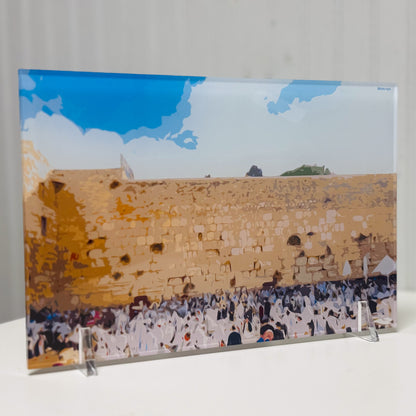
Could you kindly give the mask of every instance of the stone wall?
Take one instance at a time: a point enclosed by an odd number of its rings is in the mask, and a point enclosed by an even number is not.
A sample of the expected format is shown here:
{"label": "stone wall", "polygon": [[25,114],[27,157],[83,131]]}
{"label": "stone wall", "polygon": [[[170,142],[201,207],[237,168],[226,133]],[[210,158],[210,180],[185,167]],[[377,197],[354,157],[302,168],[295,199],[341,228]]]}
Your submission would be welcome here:
{"label": "stone wall", "polygon": [[[137,295],[147,295],[151,300],[202,293],[242,286],[287,285],[337,279],[363,277],[362,264],[364,256],[368,257],[370,274],[385,255],[396,260],[396,179],[394,174],[345,176],[203,179],[132,181],[124,179],[120,169],[113,170],[53,171],[45,182],[40,184],[46,191],[43,197],[33,194],[25,200],[26,226],[26,259],[28,284],[31,288],[29,301],[38,306],[55,304],[60,308],[83,306],[127,304]],[[56,222],[56,247],[48,246],[47,254],[38,250],[41,206],[50,209],[47,220]],[[54,278],[56,293],[45,292],[36,282]],[[59,261],[51,265],[51,273],[45,274],[41,265],[56,256],[59,252]],[[345,262],[350,265],[351,273],[343,277]]]}

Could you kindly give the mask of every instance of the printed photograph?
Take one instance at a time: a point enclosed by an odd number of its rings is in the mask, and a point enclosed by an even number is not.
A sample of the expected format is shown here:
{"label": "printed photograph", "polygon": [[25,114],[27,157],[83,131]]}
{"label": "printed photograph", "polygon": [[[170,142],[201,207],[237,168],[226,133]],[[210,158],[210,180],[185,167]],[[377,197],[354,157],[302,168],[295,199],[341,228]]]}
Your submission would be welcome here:
{"label": "printed photograph", "polygon": [[93,351],[99,361],[287,340],[358,331],[358,301],[367,301],[377,329],[396,328],[396,167],[395,163],[396,86],[387,84],[355,84],[331,81],[225,79],[185,76],[114,74],[31,70],[19,70],[19,87],[24,193],[24,232],[28,369],[39,369],[78,363],[80,328],[90,327],[93,334]]}

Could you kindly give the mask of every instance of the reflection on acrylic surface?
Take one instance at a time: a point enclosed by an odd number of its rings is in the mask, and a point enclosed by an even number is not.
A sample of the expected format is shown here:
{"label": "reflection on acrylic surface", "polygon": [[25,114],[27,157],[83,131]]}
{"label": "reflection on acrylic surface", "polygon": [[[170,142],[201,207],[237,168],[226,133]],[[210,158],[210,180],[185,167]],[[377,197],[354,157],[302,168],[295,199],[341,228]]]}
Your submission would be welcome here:
{"label": "reflection on acrylic surface", "polygon": [[24,181],[25,257],[29,369],[77,363],[79,327],[90,326],[94,334],[93,346],[98,359],[103,360],[349,332],[357,330],[357,301],[367,299],[378,328],[396,327],[396,180],[394,161],[395,87],[306,81],[236,81],[189,77],[168,77],[33,71],[20,71],[20,87]]}

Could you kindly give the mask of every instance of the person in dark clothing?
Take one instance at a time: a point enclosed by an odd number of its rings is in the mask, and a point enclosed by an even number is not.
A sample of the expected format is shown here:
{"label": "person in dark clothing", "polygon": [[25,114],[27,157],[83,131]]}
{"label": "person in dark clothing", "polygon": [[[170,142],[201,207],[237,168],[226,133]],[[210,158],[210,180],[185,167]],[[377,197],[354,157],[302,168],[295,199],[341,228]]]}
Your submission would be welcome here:
{"label": "person in dark clothing", "polygon": [[265,342],[270,341],[274,339],[274,329],[270,324],[266,324],[261,327],[260,332],[261,337],[256,341],[258,342]]}
{"label": "person in dark clothing", "polygon": [[326,334],[331,335],[331,334],[335,334],[335,332],[333,328],[332,329],[328,323],[327,321],[326,324]]}
{"label": "person in dark clothing", "polygon": [[314,335],[315,326],[313,320],[312,320],[307,324],[310,329],[311,333],[311,336],[315,336]]}
{"label": "person in dark clothing", "polygon": [[281,325],[279,321],[277,324],[276,322],[276,327],[274,330],[274,336],[273,340],[281,340],[285,339],[285,335]]}
{"label": "person in dark clothing", "polygon": [[229,319],[230,321],[234,321],[235,305],[236,304],[232,301],[230,302],[229,311]]}
{"label": "person in dark clothing", "polygon": [[264,311],[264,315],[268,320],[270,317],[271,305],[272,304],[268,301],[265,302]]}
{"label": "person in dark clothing", "polygon": [[232,331],[234,332],[231,332],[228,338],[227,345],[227,346],[234,345],[238,345],[242,343],[241,340],[241,336],[238,332]]}

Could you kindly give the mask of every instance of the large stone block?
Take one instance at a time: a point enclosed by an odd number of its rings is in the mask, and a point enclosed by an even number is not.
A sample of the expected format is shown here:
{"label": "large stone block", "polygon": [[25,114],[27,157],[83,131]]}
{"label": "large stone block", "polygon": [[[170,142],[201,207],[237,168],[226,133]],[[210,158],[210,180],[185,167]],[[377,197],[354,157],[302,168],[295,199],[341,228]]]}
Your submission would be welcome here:
{"label": "large stone block", "polygon": [[236,256],[243,254],[243,249],[241,248],[236,247],[231,249],[231,255]]}
{"label": "large stone block", "polygon": [[192,267],[187,269],[187,275],[192,277],[193,276],[200,276],[202,275],[202,271],[200,267]]}
{"label": "large stone block", "polygon": [[184,284],[184,278],[182,277],[177,277],[175,278],[170,278],[168,281],[168,285],[174,287],[179,286]]}
{"label": "large stone block", "polygon": [[330,271],[337,272],[338,274],[338,266],[336,264],[332,264],[328,266],[324,266],[323,268],[325,268],[323,269],[329,272]]}
{"label": "large stone block", "polygon": [[297,279],[300,283],[307,284],[308,284],[312,282],[312,273],[308,273],[304,272],[296,275],[296,281]]}
{"label": "large stone block", "polygon": [[306,265],[308,260],[307,257],[303,256],[304,257],[297,257],[295,261],[295,264],[298,266],[304,266]]}
{"label": "large stone block", "polygon": [[176,217],[175,217],[171,219],[171,226],[174,227],[179,227],[181,226],[181,222],[180,218]]}
{"label": "large stone block", "polygon": [[215,281],[218,282],[223,282],[228,281],[226,280],[230,278],[230,274],[228,273],[219,273],[215,274]]}
{"label": "large stone block", "polygon": [[327,278],[328,274],[326,271],[322,270],[320,271],[314,272],[312,275],[313,281],[318,281],[325,280]]}
{"label": "large stone block", "polygon": [[323,261],[324,265],[325,266],[326,266],[330,265],[334,263],[334,255],[330,254],[330,255],[325,257]]}
{"label": "large stone block", "polygon": [[195,225],[194,227],[194,231],[196,234],[200,233],[204,233],[205,229],[205,226],[203,225]]}
{"label": "large stone block", "polygon": [[98,249],[94,249],[89,251],[89,257],[92,259],[98,259],[104,257],[104,254],[102,250]]}
{"label": "large stone block", "polygon": [[114,222],[106,222],[102,225],[102,229],[105,231],[111,231],[115,229],[115,227]]}
{"label": "large stone block", "polygon": [[322,270],[322,266],[320,265],[316,265],[318,266],[311,266],[307,268],[308,273],[309,272],[313,272],[311,273],[317,272],[321,270]]}
{"label": "large stone block", "polygon": [[136,238],[137,245],[142,246],[146,245],[146,237],[144,236],[140,236]]}
{"label": "large stone block", "polygon": [[319,261],[317,257],[309,257],[308,260],[308,264],[311,265],[315,265],[319,264]]}

